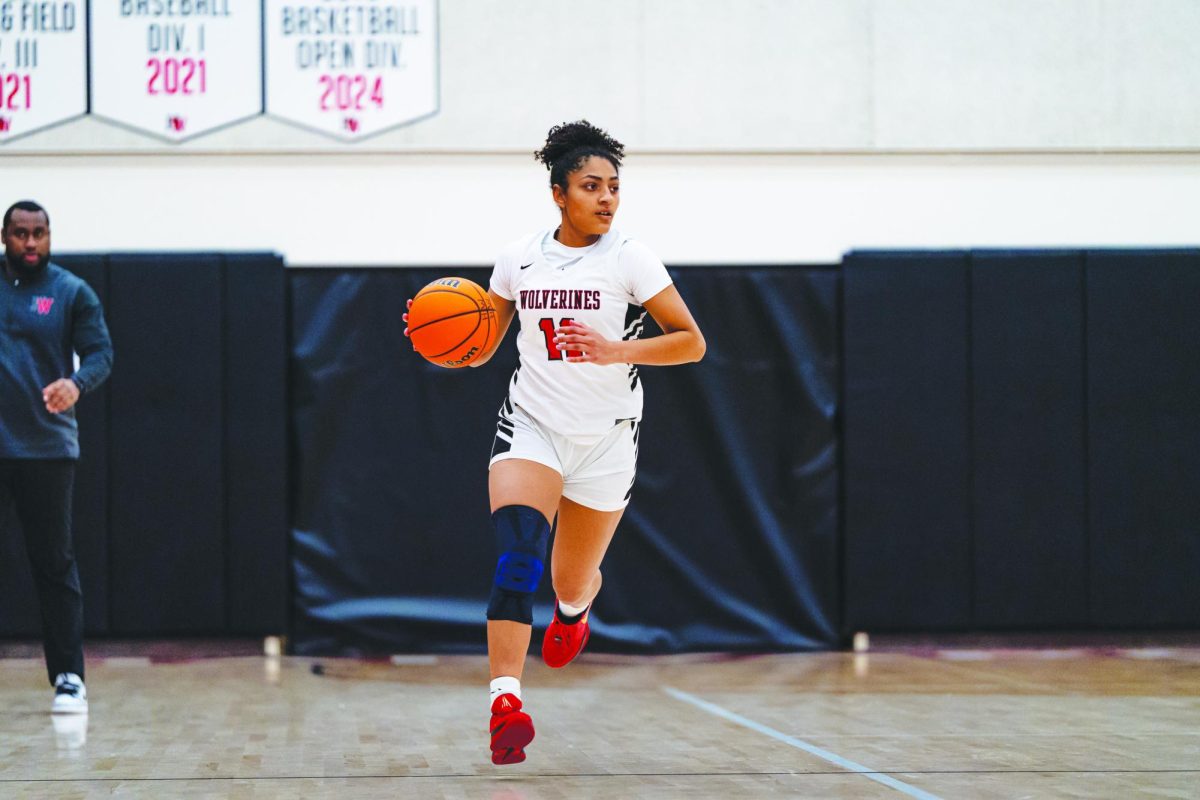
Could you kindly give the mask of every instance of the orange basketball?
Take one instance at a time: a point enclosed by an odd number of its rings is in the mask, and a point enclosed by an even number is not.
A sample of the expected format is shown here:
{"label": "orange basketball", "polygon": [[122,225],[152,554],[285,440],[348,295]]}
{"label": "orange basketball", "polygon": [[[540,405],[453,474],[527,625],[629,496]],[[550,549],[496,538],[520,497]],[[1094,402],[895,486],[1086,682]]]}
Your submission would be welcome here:
{"label": "orange basketball", "polygon": [[445,277],[428,284],[415,296],[408,312],[408,330],[414,349],[430,362],[442,367],[455,368],[466,366],[492,345],[498,333],[496,312],[486,291],[470,280],[456,277]]}

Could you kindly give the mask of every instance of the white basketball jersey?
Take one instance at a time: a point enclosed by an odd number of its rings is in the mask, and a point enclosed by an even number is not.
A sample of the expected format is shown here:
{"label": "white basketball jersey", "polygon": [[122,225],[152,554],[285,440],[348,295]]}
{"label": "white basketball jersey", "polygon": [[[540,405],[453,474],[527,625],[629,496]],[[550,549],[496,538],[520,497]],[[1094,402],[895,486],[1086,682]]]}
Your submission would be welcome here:
{"label": "white basketball jersey", "polygon": [[612,230],[588,248],[568,248],[556,242],[551,228],[512,243],[503,250],[493,270],[489,287],[498,295],[515,303],[520,326],[517,339],[520,362],[510,382],[509,399],[550,429],[562,435],[578,437],[602,436],[621,420],[641,418],[642,389],[636,366],[629,364],[600,365],[568,362],[554,344],[555,331],[567,318],[588,325],[609,340],[630,340],[640,336],[646,312],[642,305],[672,283],[663,263],[646,247]]}

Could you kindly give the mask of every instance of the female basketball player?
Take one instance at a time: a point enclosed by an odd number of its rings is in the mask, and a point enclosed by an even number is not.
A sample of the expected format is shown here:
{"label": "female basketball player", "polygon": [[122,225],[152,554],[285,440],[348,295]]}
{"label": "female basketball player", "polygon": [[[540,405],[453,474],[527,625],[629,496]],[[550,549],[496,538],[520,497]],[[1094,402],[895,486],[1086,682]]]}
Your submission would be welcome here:
{"label": "female basketball player", "polygon": [[[625,146],[584,120],[553,127],[536,158],[549,168],[552,195],[561,215],[557,225],[511,243],[498,257],[488,290],[497,312],[500,333],[495,344],[471,365],[476,367],[490,359],[515,314],[519,316],[519,364],[502,407],[490,463],[489,494],[499,556],[488,612],[487,634],[491,675],[491,747],[493,764],[524,762],[524,747],[535,737],[532,721],[522,709],[520,682],[531,636],[532,597],[542,574],[552,520],[558,518],[550,568],[558,604],[542,644],[543,659],[550,667],[565,667],[583,648],[589,638],[588,611],[601,586],[600,565],[632,492],[643,394],[636,365],[671,365],[697,361],[705,354],[705,340],[662,263],[648,248],[612,229],[619,202],[619,171]],[[664,334],[639,341],[647,310]]]}

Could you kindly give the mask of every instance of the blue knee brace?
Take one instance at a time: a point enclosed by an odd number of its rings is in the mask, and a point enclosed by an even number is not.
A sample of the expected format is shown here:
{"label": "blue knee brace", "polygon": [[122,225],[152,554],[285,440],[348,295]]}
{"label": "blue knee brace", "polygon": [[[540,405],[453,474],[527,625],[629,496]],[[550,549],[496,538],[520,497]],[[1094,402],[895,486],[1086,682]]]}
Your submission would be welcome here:
{"label": "blue knee brace", "polygon": [[497,541],[499,558],[487,611],[488,620],[509,620],[532,625],[532,606],[533,594],[542,576],[550,531],[550,526],[543,514],[530,506],[512,505],[497,509],[491,516]]}

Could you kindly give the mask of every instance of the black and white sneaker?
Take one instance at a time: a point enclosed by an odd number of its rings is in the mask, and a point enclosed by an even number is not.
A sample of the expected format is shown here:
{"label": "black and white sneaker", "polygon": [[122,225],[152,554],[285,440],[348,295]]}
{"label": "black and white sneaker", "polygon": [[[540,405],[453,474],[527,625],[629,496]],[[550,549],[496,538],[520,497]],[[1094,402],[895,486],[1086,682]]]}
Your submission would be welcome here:
{"label": "black and white sneaker", "polygon": [[52,714],[87,714],[88,708],[86,688],[82,679],[74,673],[60,673],[55,680],[55,695],[52,706]]}

